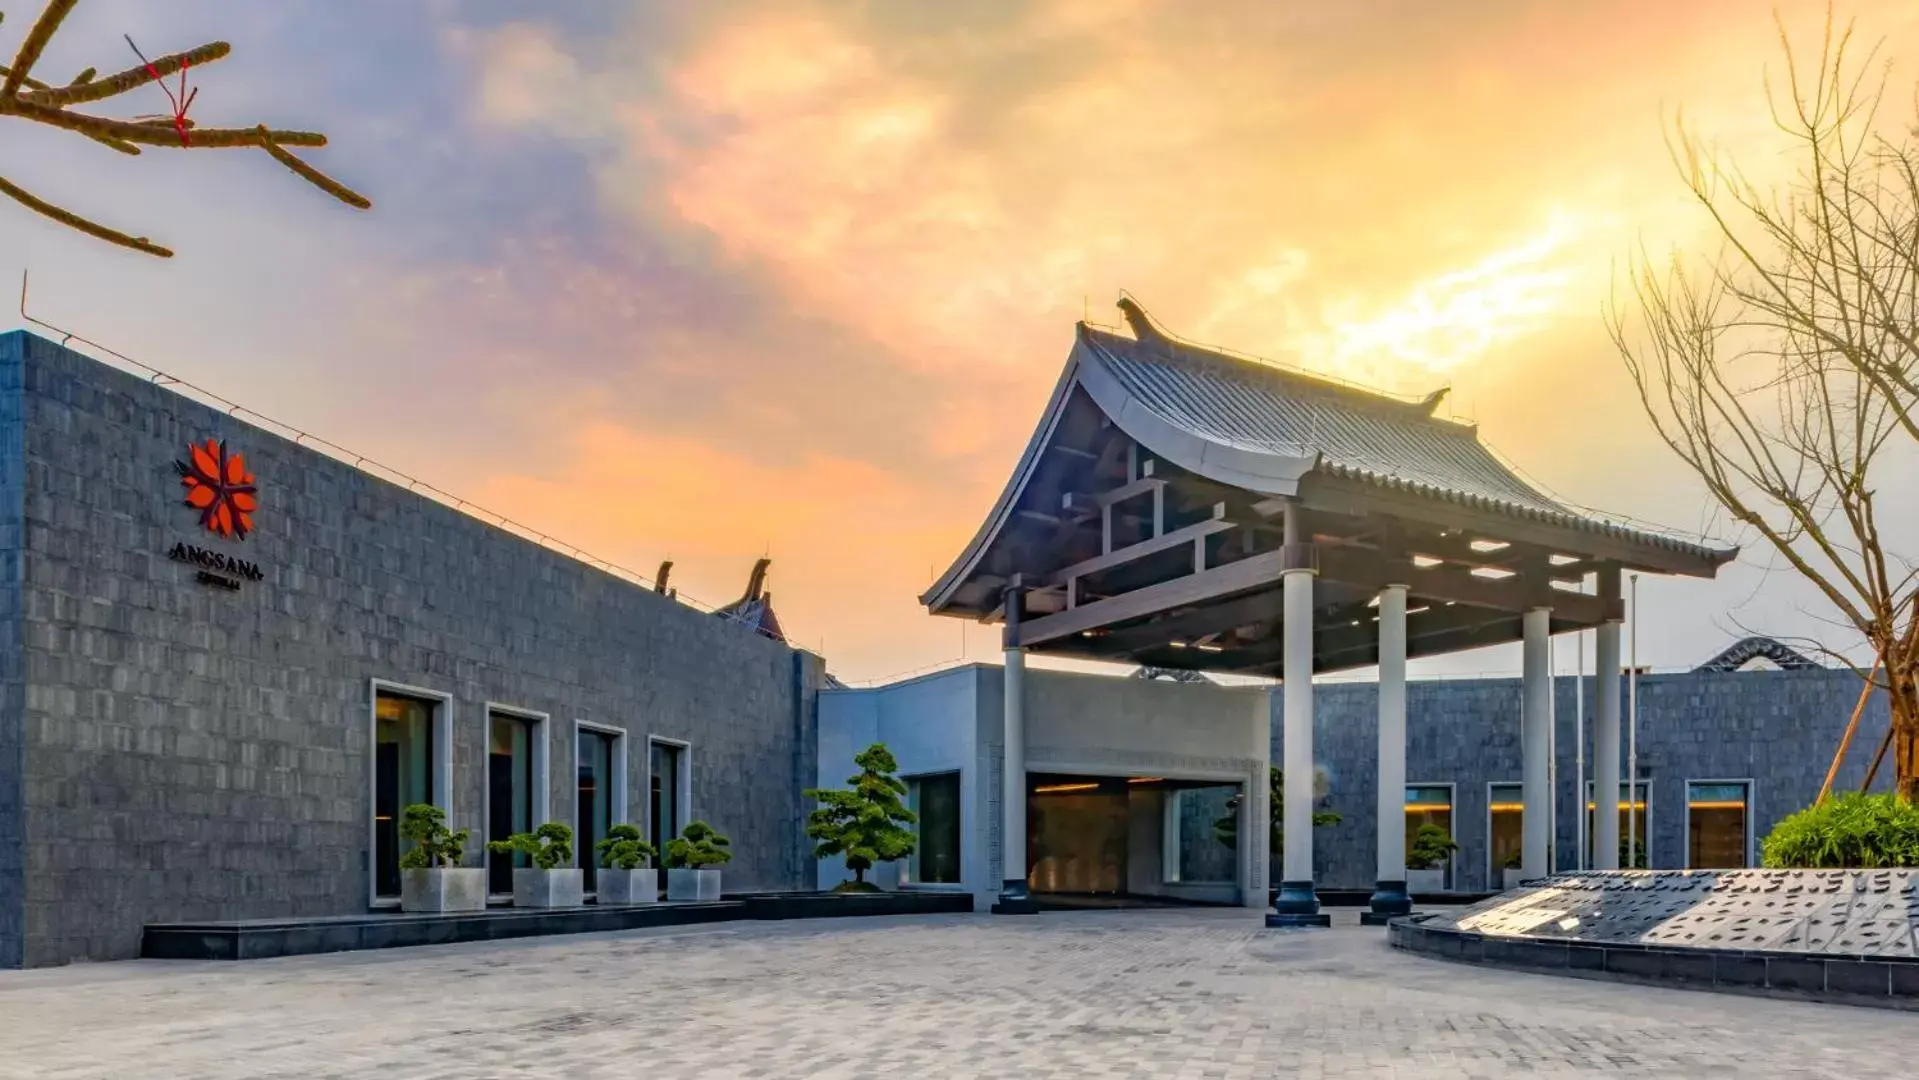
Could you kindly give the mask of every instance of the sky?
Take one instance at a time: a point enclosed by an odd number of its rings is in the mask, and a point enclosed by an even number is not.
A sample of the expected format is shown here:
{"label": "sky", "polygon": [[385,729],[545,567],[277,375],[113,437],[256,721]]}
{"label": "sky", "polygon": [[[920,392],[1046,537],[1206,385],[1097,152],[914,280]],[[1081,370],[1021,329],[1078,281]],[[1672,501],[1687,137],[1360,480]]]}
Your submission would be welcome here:
{"label": "sky", "polygon": [[[1448,407],[1537,485],[1572,504],[1738,542],[1652,434],[1600,316],[1623,258],[1705,239],[1662,138],[1677,109],[1762,179],[1787,168],[1766,114],[1765,82],[1783,63],[1769,7],[1751,0],[1180,2],[1149,0],[743,0],[727,2],[275,0],[84,0],[36,70],[52,82],[128,63],[127,33],[149,57],[220,38],[233,56],[190,73],[200,123],[321,129],[333,142],[307,159],[374,199],[366,214],[332,202],[256,151],[162,151],[129,160],[64,132],[0,124],[0,175],[41,196],[176,249],[170,261],[122,251],[0,203],[0,277],[31,270],[30,313],[606,559],[648,574],[667,558],[682,594],[713,605],[738,597],[755,558],[771,556],[770,592],[790,636],[856,683],[996,651],[997,630],[926,616],[916,597],[959,552],[1004,484],[1066,359],[1076,319],[1112,324],[1124,289],[1174,333],[1405,394],[1453,386]],[[1849,643],[1816,596],[1756,546],[1713,582],[1643,579],[1633,635],[1642,665],[1689,667],[1748,631]],[[1896,60],[1919,58],[1919,9],[1901,0],[1862,0],[1836,9]],[[1516,646],[1416,663],[1415,673],[1516,673]],[[1779,12],[1802,47],[1816,46],[1824,4],[1787,0]],[[38,5],[12,0],[0,47],[10,54]],[[167,108],[153,87],[124,114]]]}

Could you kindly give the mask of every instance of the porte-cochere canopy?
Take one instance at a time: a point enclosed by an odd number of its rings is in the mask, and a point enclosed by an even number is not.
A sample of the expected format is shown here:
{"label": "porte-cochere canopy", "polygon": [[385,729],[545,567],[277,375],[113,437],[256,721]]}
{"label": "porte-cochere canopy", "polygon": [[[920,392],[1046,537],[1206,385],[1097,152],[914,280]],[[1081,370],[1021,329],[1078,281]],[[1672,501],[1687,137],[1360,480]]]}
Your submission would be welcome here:
{"label": "porte-cochere canopy", "polygon": [[1372,611],[1382,587],[1408,587],[1407,654],[1418,657],[1522,639],[1524,612],[1550,607],[1553,633],[1589,628],[1620,619],[1619,575],[1624,570],[1710,578],[1738,552],[1582,515],[1534,490],[1479,442],[1476,427],[1434,415],[1444,391],[1410,402],[1177,341],[1158,329],[1131,300],[1120,301],[1132,339],[1079,323],[1074,348],[1043,416],[1003,493],[967,548],[921,599],[931,613],[1002,622],[1011,596],[1021,599],[1008,641],[1029,651],[1174,669],[1273,674],[1280,672],[1281,571],[1289,566],[1314,565],[1314,670],[1327,671],[1373,664],[1379,649]]}

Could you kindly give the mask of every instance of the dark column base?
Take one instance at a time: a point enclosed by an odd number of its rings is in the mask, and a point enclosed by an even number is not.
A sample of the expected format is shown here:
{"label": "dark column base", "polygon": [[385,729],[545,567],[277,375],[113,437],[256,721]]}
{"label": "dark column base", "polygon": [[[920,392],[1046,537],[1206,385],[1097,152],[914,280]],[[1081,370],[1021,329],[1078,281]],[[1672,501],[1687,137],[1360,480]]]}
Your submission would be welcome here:
{"label": "dark column base", "polygon": [[1022,880],[1009,880],[1004,882],[1002,892],[999,899],[990,909],[993,914],[1038,914],[1038,908],[1030,896],[1026,882]]}
{"label": "dark column base", "polygon": [[1412,910],[1412,901],[1403,880],[1381,880],[1376,882],[1375,890],[1370,900],[1370,910],[1362,914],[1361,925],[1382,926],[1394,918],[1410,914]]}
{"label": "dark column base", "polygon": [[1317,896],[1311,881],[1284,881],[1280,884],[1273,911],[1267,914],[1265,922],[1269,928],[1318,927],[1330,927],[1330,916],[1320,912]]}

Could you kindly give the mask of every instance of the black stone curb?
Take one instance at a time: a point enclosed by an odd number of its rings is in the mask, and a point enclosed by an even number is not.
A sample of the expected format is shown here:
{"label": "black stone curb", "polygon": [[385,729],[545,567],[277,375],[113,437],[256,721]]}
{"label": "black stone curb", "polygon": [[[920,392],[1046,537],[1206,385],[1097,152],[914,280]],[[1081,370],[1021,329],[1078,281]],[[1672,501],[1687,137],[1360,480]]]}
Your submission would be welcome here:
{"label": "black stone curb", "polygon": [[1432,914],[1415,914],[1394,920],[1388,927],[1388,941],[1394,949],[1445,960],[1525,971],[1613,981],[1919,1011],[1919,958],[1830,955],[1584,941],[1564,938],[1495,936],[1429,925]]}
{"label": "black stone curb", "polygon": [[971,894],[935,893],[842,894],[792,893],[735,896],[712,902],[664,902],[651,905],[534,910],[505,908],[449,915],[413,915],[385,913],[323,918],[150,925],[144,928],[141,955],[145,959],[243,960],[326,953],[691,925],[726,921],[971,913]]}

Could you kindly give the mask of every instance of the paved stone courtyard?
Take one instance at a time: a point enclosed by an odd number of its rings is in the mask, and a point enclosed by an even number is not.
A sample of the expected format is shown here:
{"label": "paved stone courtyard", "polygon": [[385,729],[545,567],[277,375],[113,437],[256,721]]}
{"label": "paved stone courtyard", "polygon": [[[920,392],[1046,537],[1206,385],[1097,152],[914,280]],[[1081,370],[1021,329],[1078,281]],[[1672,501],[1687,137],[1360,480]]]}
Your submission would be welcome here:
{"label": "paved stone courtyard", "polygon": [[134,962],[0,973],[0,1077],[226,1078],[941,1077],[1021,1078],[1460,1077],[1858,1077],[1904,1074],[1919,1043],[1919,1015],[1504,973],[1405,956],[1386,949],[1381,932],[1348,924],[1317,932],[1268,932],[1252,911],[1094,911],[1016,919],[976,916],[763,923],[225,964]]}

